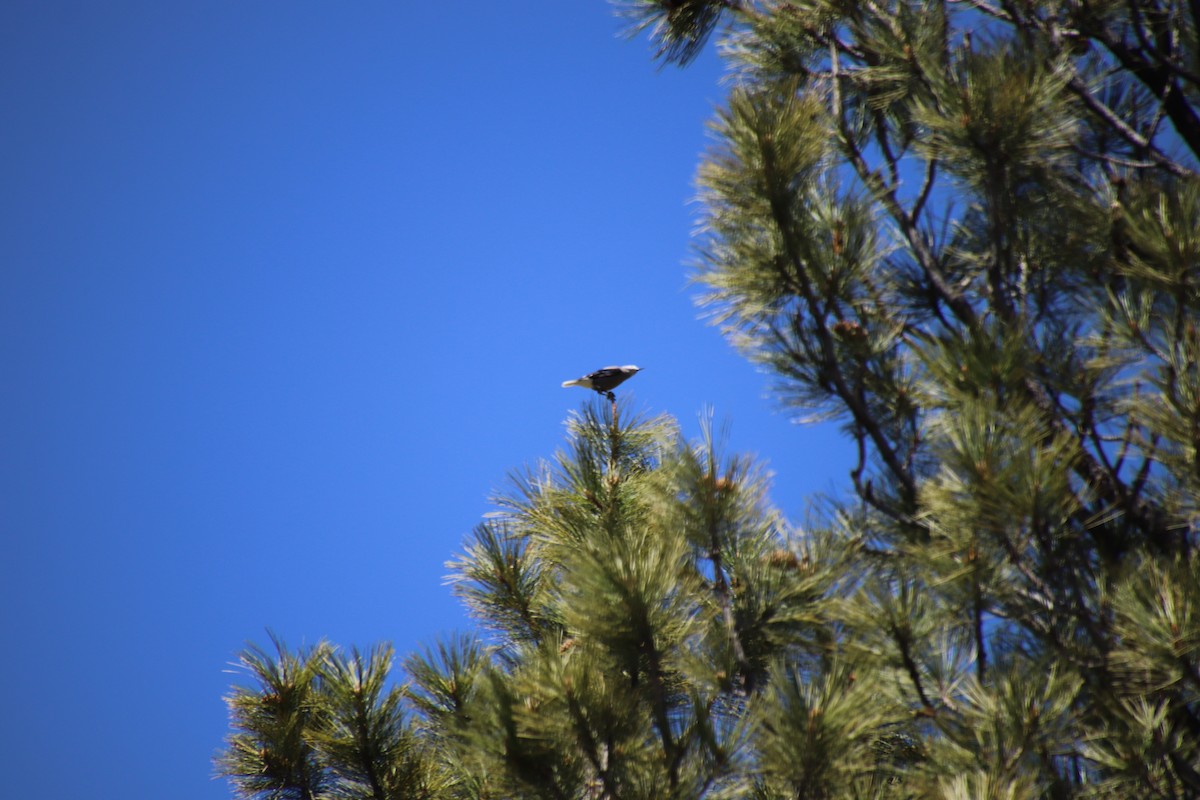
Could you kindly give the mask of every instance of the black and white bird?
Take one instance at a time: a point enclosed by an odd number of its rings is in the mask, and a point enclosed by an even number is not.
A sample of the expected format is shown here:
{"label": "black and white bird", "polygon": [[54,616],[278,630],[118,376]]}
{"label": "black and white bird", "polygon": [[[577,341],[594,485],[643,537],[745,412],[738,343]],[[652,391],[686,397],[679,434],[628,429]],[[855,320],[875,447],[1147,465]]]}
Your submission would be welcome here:
{"label": "black and white bird", "polygon": [[612,388],[613,389],[641,370],[638,366],[630,365],[624,366],[609,366],[573,380],[564,381],[561,385],[565,388],[576,386],[591,389],[613,400]]}

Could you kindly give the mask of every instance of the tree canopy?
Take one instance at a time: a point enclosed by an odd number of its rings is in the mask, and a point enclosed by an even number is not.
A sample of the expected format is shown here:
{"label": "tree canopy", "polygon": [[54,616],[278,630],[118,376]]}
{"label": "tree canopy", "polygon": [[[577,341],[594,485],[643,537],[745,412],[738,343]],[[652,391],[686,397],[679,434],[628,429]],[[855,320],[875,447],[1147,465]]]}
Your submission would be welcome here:
{"label": "tree canopy", "polygon": [[738,349],[775,376],[777,396],[791,414],[839,423],[858,456],[847,499],[824,501],[804,524],[784,519],[771,505],[762,467],[731,453],[710,422],[701,442],[684,442],[670,416],[647,417],[600,399],[573,415],[565,450],[519,474],[452,563],[455,589],[481,627],[405,658],[401,675],[388,678],[392,651],[249,649],[242,655],[251,683],[231,693],[232,732],[218,766],[244,798],[1200,798],[1200,106],[1199,5],[1179,2],[786,2],[771,0],[630,0],[619,7],[664,63],[686,65],[715,36],[732,84],[697,175],[702,211],[694,274],[705,310]]}

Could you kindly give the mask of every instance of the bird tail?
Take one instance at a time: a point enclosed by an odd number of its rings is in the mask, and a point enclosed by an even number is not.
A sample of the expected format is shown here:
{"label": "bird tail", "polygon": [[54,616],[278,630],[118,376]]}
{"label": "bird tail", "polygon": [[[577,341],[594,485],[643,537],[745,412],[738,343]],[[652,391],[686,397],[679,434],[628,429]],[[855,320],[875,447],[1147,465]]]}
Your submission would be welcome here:
{"label": "bird tail", "polygon": [[562,382],[562,387],[565,388],[576,386],[586,386],[585,380],[581,379],[575,379]]}

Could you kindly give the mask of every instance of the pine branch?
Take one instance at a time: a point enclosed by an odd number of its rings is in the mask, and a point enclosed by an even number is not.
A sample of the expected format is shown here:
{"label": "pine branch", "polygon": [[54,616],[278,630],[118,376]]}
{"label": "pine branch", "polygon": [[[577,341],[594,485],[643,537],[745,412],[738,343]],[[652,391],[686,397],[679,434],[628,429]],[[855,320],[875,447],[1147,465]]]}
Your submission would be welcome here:
{"label": "pine branch", "polygon": [[680,764],[683,754],[675,739],[670,722],[669,700],[661,654],[654,644],[652,632],[645,631],[640,647],[640,654],[647,662],[646,674],[654,724],[659,736],[663,757],[663,762],[666,767],[670,784],[673,790],[678,784]]}
{"label": "pine branch", "polygon": [[[1158,167],[1177,177],[1185,178],[1194,177],[1197,173],[1164,154],[1149,138],[1137,132],[1132,126],[1100,100],[1081,78],[1073,76],[1068,84],[1074,95],[1107,124],[1115,132]],[[1119,163],[1111,154],[1102,154],[1101,158]]]}
{"label": "pine branch", "polygon": [[721,532],[725,499],[738,490],[736,476],[718,477],[718,469],[716,446],[713,434],[711,417],[703,420],[702,429],[704,434],[706,463],[699,475],[699,490],[697,499],[703,509],[707,535],[707,554],[713,566],[713,577],[716,596],[721,609],[724,623],[742,679],[743,688],[748,694],[753,691],[754,673],[742,643],[733,611],[733,599],[726,573]]}
{"label": "pine branch", "polygon": [[607,763],[607,754],[612,752],[611,742],[607,748],[605,755],[601,755],[601,746],[596,740],[578,699],[570,686],[566,686],[565,693],[568,710],[572,719],[576,733],[583,743],[583,754],[600,780],[602,789],[601,800],[622,800],[617,787]]}
{"label": "pine branch", "polygon": [[[917,220],[924,201],[919,199],[912,212],[906,210],[896,194],[896,185],[886,186],[870,165],[847,122],[841,87],[843,76],[840,70],[839,48],[831,48],[831,88],[833,111],[840,135],[837,141],[861,181],[871,192],[873,197],[881,203],[898,226],[909,248],[940,300],[969,328],[973,329],[978,325],[975,310],[962,293],[954,289],[945,275],[926,238],[920,231]],[[931,190],[932,178],[929,179],[919,198]]]}
{"label": "pine branch", "polygon": [[919,667],[913,655],[911,647],[912,643],[907,633],[898,626],[893,624],[890,631],[899,650],[903,667],[916,692],[922,707],[922,715],[927,716],[936,716],[936,710],[925,691],[924,682],[921,677]]}
{"label": "pine branch", "polygon": [[984,602],[981,588],[977,575],[972,579],[972,632],[975,640],[976,658],[976,676],[981,683],[985,682],[987,669],[987,649],[985,637],[983,620],[984,612]]}

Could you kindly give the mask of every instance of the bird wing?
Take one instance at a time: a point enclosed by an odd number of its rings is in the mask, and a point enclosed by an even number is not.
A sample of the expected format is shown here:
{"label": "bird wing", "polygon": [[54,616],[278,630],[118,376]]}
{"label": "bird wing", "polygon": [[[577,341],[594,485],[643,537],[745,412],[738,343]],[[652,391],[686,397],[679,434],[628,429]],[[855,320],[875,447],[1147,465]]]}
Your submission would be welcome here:
{"label": "bird wing", "polygon": [[600,392],[610,391],[629,377],[629,373],[622,368],[618,367],[606,367],[591,374],[587,377],[591,380],[592,388]]}

